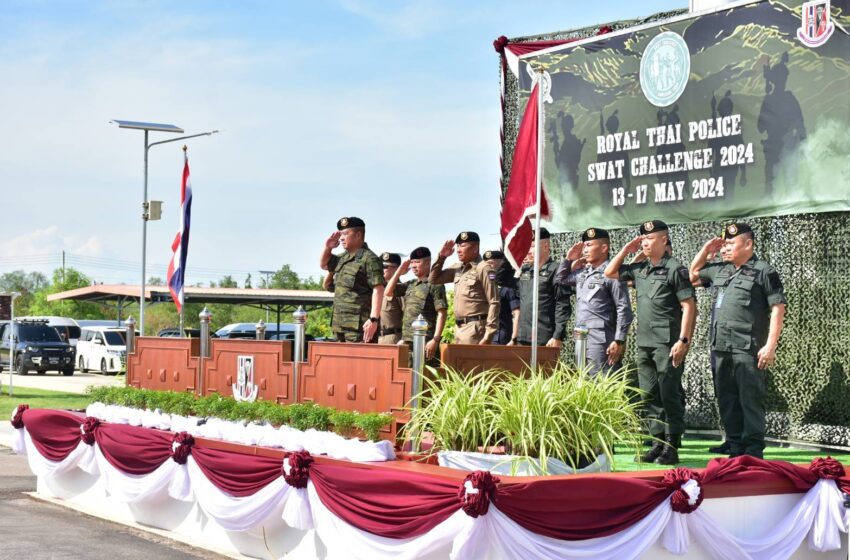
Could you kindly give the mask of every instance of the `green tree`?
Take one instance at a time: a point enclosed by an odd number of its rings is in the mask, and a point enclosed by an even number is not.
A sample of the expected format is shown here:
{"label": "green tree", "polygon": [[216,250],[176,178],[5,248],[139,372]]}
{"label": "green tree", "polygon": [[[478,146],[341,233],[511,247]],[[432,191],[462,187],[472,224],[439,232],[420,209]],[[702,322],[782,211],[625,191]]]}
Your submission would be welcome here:
{"label": "green tree", "polygon": [[238,288],[238,285],[231,275],[225,275],[217,285],[221,288]]}
{"label": "green tree", "polygon": [[91,279],[79,271],[73,268],[60,269],[54,270],[51,284],[40,289],[35,293],[28,314],[33,315],[56,315],[70,317],[76,319],[104,319],[108,314],[104,305],[89,302],[69,300],[47,302],[48,295],[93,285]]}
{"label": "green tree", "polygon": [[249,273],[246,278],[244,284],[244,288],[247,289],[251,289],[252,287],[252,277],[250,273]]}
{"label": "green tree", "polygon": [[46,287],[49,283],[47,277],[43,274],[39,272],[26,272],[22,270],[18,270],[0,275],[0,292],[17,292],[22,295],[15,302],[15,309],[16,315],[23,315],[28,314],[36,292]]}

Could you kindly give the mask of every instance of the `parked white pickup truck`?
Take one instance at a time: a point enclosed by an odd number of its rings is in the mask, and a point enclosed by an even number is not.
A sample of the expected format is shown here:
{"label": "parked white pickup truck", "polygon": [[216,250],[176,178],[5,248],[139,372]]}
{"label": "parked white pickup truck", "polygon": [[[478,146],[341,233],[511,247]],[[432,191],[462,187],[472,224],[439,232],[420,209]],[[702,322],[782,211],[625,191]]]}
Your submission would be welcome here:
{"label": "parked white pickup truck", "polygon": [[119,373],[125,370],[126,364],[126,349],[125,330],[121,328],[92,326],[83,328],[77,346],[77,368],[84,373],[90,370],[97,370],[104,374]]}

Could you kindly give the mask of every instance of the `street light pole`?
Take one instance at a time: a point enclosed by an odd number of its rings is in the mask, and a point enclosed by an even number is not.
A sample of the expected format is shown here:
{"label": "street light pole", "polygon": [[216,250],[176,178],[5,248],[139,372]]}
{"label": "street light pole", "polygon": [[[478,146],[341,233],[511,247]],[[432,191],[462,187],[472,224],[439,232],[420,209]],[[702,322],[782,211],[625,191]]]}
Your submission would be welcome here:
{"label": "street light pole", "polygon": [[148,170],[149,150],[154,146],[172,142],[204,136],[208,136],[220,132],[216,130],[178,137],[167,140],[149,143],[149,131],[155,131],[162,132],[183,133],[183,129],[174,125],[120,120],[114,119],[110,122],[118,124],[119,128],[135,129],[144,131],[144,161],[142,233],[141,281],[140,290],[139,313],[139,329],[141,336],[144,336],[145,316],[144,311],[146,296],[146,245],[147,223],[150,218],[150,203],[148,199]]}

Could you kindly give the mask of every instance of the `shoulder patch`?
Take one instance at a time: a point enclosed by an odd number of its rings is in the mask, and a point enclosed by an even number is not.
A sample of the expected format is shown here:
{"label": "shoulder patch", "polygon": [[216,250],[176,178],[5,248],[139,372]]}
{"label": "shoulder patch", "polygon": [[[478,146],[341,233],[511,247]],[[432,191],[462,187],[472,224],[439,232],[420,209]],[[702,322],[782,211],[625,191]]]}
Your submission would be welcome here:
{"label": "shoulder patch", "polygon": [[495,281],[496,279],[496,273],[491,271],[489,272],[488,273],[488,277],[491,281]]}
{"label": "shoulder patch", "polygon": [[776,290],[783,290],[783,286],[779,274],[774,270],[768,274],[768,279],[771,284],[771,287]]}
{"label": "shoulder patch", "polygon": [[690,280],[690,276],[688,270],[688,269],[683,266],[679,267],[678,271],[677,271],[680,277],[684,280],[689,282]]}
{"label": "shoulder patch", "polygon": [[746,268],[741,271],[741,275],[749,277],[754,277],[757,273],[756,269],[750,268]]}

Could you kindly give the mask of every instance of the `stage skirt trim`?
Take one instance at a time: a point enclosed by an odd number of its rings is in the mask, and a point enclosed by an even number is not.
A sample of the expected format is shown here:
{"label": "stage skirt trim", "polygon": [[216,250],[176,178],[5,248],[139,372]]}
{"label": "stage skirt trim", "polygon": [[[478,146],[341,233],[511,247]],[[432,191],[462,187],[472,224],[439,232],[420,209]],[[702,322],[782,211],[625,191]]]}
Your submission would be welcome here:
{"label": "stage skirt trim", "polygon": [[[101,477],[111,498],[128,503],[168,496],[175,500],[196,501],[202,511],[228,531],[244,531],[277,517],[296,529],[314,529],[327,548],[351,558],[415,558],[440,551],[455,559],[478,558],[494,554],[526,558],[636,558],[658,542],[671,553],[686,554],[694,541],[716,559],[761,559],[788,558],[804,541],[812,551],[831,551],[841,547],[841,532],[847,532],[850,521],[842,493],[850,490],[850,480],[841,464],[831,459],[816,460],[810,468],[747,457],[713,460],[705,470],[671,469],[662,480],[588,476],[504,484],[484,471],[473,473],[462,483],[416,473],[374,469],[319,462],[309,463],[306,489],[288,485],[280,459],[191,446],[182,465],[173,458],[174,433],[139,427],[88,423],[95,442],[89,446],[81,435],[85,417],[62,411],[25,410],[13,441],[15,452],[26,453],[32,471],[47,483],[78,470]],[[748,539],[733,535],[699,507],[706,486],[783,479],[802,492],[797,504],[764,534]],[[484,492],[489,505],[473,517],[464,504],[481,499]]]}

